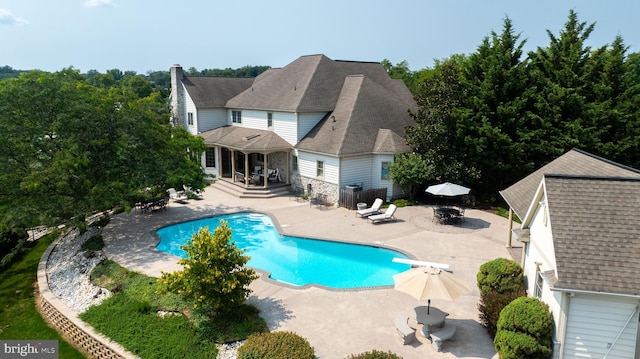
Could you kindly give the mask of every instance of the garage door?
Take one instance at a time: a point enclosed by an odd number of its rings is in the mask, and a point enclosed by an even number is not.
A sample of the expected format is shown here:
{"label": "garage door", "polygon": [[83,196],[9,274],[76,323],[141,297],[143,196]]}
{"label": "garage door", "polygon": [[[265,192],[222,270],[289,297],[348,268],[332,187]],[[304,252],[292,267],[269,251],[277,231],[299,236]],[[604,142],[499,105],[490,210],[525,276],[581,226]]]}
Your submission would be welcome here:
{"label": "garage door", "polygon": [[570,298],[566,332],[563,348],[564,358],[603,358],[608,351],[607,359],[627,359],[638,358],[636,351],[636,342],[638,335],[638,314],[637,309],[638,299],[616,297],[600,295],[582,295],[577,293],[575,297]]}

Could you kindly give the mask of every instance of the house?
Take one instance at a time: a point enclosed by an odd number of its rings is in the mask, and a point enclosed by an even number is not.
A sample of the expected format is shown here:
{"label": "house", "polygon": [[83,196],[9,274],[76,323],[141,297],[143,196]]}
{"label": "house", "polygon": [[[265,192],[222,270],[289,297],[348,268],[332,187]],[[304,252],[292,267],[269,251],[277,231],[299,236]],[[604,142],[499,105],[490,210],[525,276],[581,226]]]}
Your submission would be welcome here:
{"label": "house", "polygon": [[513,230],[517,239],[523,243],[523,268],[528,295],[537,297],[548,304],[554,320],[554,358],[640,358],[640,331],[638,309],[640,302],[640,229],[634,221],[640,214],[640,171],[593,155],[575,148],[500,193],[522,221],[520,227]]}
{"label": "house", "polygon": [[267,188],[275,184],[288,185],[299,191],[311,189],[315,193],[323,193],[329,202],[338,202],[340,189],[386,188],[389,199],[402,195],[401,189],[390,180],[387,169],[397,153],[410,151],[403,138],[405,127],[414,124],[408,110],[415,110],[416,105],[412,95],[402,81],[391,79],[380,63],[332,60],[324,55],[301,56],[283,68],[270,69],[253,79],[244,79],[186,76],[179,65],[171,67],[172,87],[171,102],[174,123],[203,138],[207,147],[203,162],[206,173],[247,188]]}

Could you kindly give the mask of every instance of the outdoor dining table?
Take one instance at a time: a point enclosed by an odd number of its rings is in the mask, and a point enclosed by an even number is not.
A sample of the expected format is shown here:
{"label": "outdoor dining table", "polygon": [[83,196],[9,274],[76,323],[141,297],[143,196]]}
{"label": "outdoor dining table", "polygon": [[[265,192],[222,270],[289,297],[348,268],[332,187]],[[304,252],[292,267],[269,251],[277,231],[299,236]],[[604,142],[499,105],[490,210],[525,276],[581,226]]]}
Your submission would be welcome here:
{"label": "outdoor dining table", "polygon": [[458,209],[450,207],[438,207],[434,210],[438,217],[437,220],[440,222],[447,224],[455,222],[460,216],[460,212]]}
{"label": "outdoor dining table", "polygon": [[436,326],[441,327],[445,324],[445,319],[449,314],[438,309],[432,306],[419,306],[414,309],[416,314],[416,320],[419,324],[423,324],[422,332],[423,336],[429,338],[430,332],[430,326]]}

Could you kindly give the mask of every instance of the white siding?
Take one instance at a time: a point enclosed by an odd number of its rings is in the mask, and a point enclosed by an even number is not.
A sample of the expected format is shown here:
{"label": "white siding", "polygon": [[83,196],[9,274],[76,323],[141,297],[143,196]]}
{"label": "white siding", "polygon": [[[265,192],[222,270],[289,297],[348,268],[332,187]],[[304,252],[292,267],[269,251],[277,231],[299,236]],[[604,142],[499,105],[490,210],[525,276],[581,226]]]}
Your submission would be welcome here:
{"label": "white siding", "polygon": [[[271,130],[293,146],[297,144],[296,119],[295,113],[252,110],[240,110],[242,113],[242,127],[264,130],[269,130],[267,121],[269,112],[273,113],[273,126]],[[232,110],[228,110],[226,122],[232,125],[231,114]]]}
{"label": "white siding", "polygon": [[298,129],[294,143],[299,142],[311,129],[325,117],[327,113],[302,113],[298,115],[297,121],[298,123],[297,127]]}
{"label": "white siding", "polygon": [[227,110],[222,108],[220,109],[202,109],[198,111],[196,120],[198,132],[202,132],[210,130],[226,125],[228,121],[227,116]]}
{"label": "white siding", "polygon": [[[574,298],[570,298],[566,334],[563,346],[563,358],[603,358],[623,327],[638,305],[638,299],[603,295],[594,295],[577,293]],[[626,359],[637,358],[635,352],[638,329],[638,314],[636,310],[636,312],[609,353],[607,359]]]}
{"label": "white siding", "polygon": [[[198,134],[197,133],[198,115],[196,105],[185,90],[185,107],[184,122],[183,127],[189,132],[194,135]],[[193,113],[193,125],[188,125],[188,113]]]}
{"label": "white siding", "polygon": [[403,193],[400,186],[394,186],[392,181],[390,179],[388,180],[382,179],[382,162],[394,162],[394,155],[378,155],[374,157],[373,166],[372,186],[375,188],[380,188],[384,187],[387,188],[387,198],[389,199],[401,196]]}
{"label": "white siding", "polygon": [[540,269],[543,271],[551,270],[555,270],[556,266],[552,236],[551,224],[547,221],[545,225],[545,216],[547,216],[546,205],[538,205],[538,207],[529,226],[530,230],[530,239],[525,256],[524,274],[528,292],[531,296],[535,293],[536,263],[541,263]]}
{"label": "white siding", "polygon": [[372,164],[373,160],[371,156],[361,156],[357,157],[342,158],[341,162],[340,183],[340,189],[347,185],[360,185],[364,189],[368,189],[372,188]]}
{"label": "white siding", "polygon": [[297,126],[297,117],[295,113],[285,112],[273,112],[273,131],[277,134],[282,138],[293,146],[298,143]]}
{"label": "white siding", "polygon": [[[321,180],[334,184],[339,184],[339,162],[338,158],[313,154],[305,152],[299,151],[298,158],[298,166],[301,176]],[[316,175],[316,165],[317,161],[324,161],[324,177],[319,179]]]}

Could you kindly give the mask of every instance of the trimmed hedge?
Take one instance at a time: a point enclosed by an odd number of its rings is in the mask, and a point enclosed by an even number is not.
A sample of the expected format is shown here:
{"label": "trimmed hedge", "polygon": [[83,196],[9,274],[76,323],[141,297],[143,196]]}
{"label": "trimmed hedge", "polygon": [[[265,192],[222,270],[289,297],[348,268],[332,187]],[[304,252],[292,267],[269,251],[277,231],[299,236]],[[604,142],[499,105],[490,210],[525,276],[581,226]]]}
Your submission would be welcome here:
{"label": "trimmed hedge", "polygon": [[494,341],[494,346],[501,359],[547,359],[552,353],[551,341],[553,330],[553,319],[549,310],[548,306],[537,298],[521,297],[513,301],[504,308],[500,315],[498,322],[496,335]]}
{"label": "trimmed hedge", "polygon": [[477,274],[477,285],[480,291],[480,301],[478,305],[479,315],[481,324],[485,327],[490,335],[494,337],[496,333],[498,319],[503,308],[513,300],[520,297],[526,296],[526,291],[523,276],[523,269],[517,262],[504,258],[499,258],[483,264]]}
{"label": "trimmed hedge", "polygon": [[292,332],[271,332],[269,333],[258,333],[250,335],[242,346],[238,350],[238,359],[287,359],[291,358],[302,359],[315,359],[315,350],[306,339]]}

